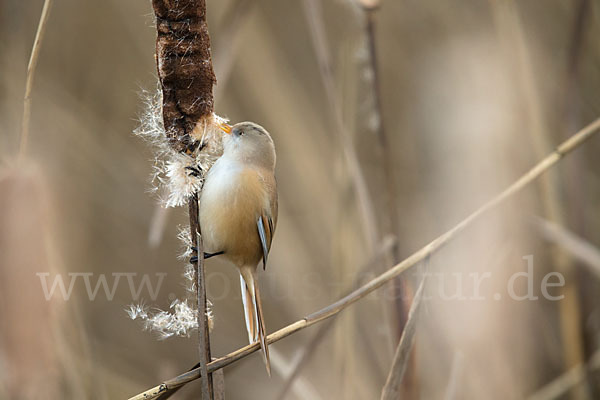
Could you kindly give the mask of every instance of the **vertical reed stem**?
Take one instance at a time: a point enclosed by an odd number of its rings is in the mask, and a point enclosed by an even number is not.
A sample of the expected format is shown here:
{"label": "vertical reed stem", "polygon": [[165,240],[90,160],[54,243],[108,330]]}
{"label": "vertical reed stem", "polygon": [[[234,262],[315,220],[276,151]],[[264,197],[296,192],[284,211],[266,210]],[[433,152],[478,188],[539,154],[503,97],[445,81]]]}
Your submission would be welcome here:
{"label": "vertical reed stem", "polygon": [[189,213],[192,244],[198,250],[194,253],[197,256],[196,267],[197,308],[198,312],[199,350],[202,388],[202,399],[213,399],[213,389],[212,374],[209,374],[207,366],[211,359],[209,332],[208,321],[206,312],[207,308],[206,290],[205,281],[204,255],[199,219],[199,212],[198,197],[195,193],[189,201]]}
{"label": "vertical reed stem", "polygon": [[30,123],[31,107],[31,94],[40,51],[46,27],[50,9],[52,4],[52,0],[45,0],[39,22],[28,65],[24,101],[24,107],[22,121],[22,127],[20,139],[19,158],[22,158],[26,152],[28,143]]}

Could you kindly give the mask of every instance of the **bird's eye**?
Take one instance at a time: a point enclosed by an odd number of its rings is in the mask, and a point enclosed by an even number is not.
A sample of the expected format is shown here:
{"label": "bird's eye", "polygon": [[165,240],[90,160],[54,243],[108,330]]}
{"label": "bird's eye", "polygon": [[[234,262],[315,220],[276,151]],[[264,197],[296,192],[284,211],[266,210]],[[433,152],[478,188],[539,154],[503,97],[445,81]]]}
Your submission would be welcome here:
{"label": "bird's eye", "polygon": [[240,130],[239,133],[240,136],[244,135],[244,131]]}

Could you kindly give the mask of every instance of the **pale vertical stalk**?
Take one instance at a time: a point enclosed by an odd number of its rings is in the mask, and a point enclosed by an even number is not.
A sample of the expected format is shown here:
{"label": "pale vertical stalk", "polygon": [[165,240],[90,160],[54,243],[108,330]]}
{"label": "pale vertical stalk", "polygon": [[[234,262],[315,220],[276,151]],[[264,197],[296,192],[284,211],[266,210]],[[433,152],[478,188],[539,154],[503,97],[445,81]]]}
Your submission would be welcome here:
{"label": "pale vertical stalk", "polygon": [[[591,24],[593,16],[593,2],[589,0],[574,0],[575,11],[569,35],[567,65],[564,84],[563,125],[562,137],[566,137],[572,128],[580,123],[581,118],[582,100],[579,87],[580,69],[583,60],[586,56],[585,47],[588,40],[590,40]],[[565,175],[565,200],[569,203],[568,224],[577,233],[585,236],[590,225],[587,212],[592,205],[589,200],[590,190],[586,184],[580,178],[586,174],[586,159],[580,154],[575,156],[566,168]],[[581,300],[581,316],[587,315],[593,311],[600,300],[600,295],[596,289],[595,284],[585,272],[576,274],[578,286],[577,294]],[[595,343],[594,334],[587,329],[583,329],[584,352],[589,343]],[[588,384],[590,396],[599,395],[600,389]],[[577,268],[582,264],[577,262],[576,256],[571,252],[574,257],[573,265]],[[593,377],[588,376],[588,382],[593,382]]]}
{"label": "pale vertical stalk", "polygon": [[32,49],[28,65],[24,101],[24,105],[22,121],[22,127],[20,139],[19,158],[22,158],[26,153],[28,144],[30,127],[31,105],[31,95],[40,51],[42,44],[45,32],[49,14],[52,4],[52,0],[45,0],[44,3]]}
{"label": "pale vertical stalk", "polygon": [[[550,147],[547,136],[549,132],[544,120],[541,101],[535,83],[535,74],[522,25],[514,1],[510,0],[499,1],[491,0],[490,2],[499,36],[505,38],[507,50],[515,60],[516,66],[517,78],[523,91],[524,102],[529,120],[529,132],[531,136],[535,157],[541,157]],[[555,247],[552,251],[551,256],[557,271],[564,275],[566,283],[562,290],[565,297],[559,304],[560,325],[563,347],[563,355],[567,369],[584,361],[579,302],[572,263],[566,252],[559,247]],[[560,225],[564,225],[556,179],[548,175],[543,175],[540,180],[540,197],[545,217],[551,221]],[[582,389],[577,398],[585,398],[589,397]]]}

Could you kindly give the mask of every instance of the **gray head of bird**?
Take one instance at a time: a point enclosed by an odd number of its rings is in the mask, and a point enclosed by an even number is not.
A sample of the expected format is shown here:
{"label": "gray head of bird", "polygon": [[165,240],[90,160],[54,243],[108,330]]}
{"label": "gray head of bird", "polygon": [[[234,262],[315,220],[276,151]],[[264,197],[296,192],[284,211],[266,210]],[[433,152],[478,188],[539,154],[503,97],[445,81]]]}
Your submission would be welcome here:
{"label": "gray head of bird", "polygon": [[231,126],[222,123],[220,127],[227,134],[223,139],[223,156],[247,163],[267,168],[274,169],[276,161],[275,147],[272,139],[269,133],[261,126],[252,122],[241,122]]}

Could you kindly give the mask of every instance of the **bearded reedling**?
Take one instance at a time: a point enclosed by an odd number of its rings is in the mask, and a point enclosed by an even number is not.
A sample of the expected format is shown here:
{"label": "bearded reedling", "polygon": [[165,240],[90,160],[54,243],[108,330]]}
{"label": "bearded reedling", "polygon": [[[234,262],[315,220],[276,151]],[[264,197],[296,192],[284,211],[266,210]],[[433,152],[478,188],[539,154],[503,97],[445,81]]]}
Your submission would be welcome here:
{"label": "bearded reedling", "polygon": [[276,156],[274,144],[269,134],[263,127],[251,122],[244,122],[231,126],[222,123],[221,128],[228,135],[223,138],[223,154],[208,171],[200,198],[200,224],[206,258],[217,255],[222,255],[239,269],[243,304],[248,335],[250,344],[259,341],[268,373],[270,376],[270,364],[263,313],[257,276],[257,266],[262,258],[265,269],[277,220],[278,207],[276,182],[274,174]]}

